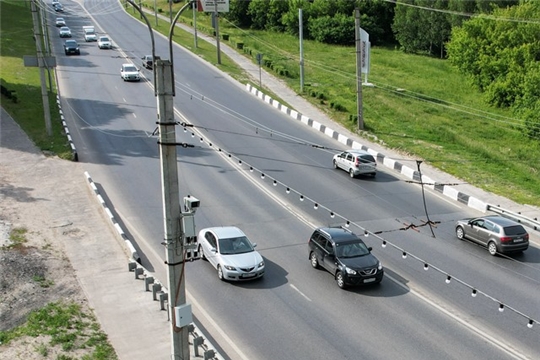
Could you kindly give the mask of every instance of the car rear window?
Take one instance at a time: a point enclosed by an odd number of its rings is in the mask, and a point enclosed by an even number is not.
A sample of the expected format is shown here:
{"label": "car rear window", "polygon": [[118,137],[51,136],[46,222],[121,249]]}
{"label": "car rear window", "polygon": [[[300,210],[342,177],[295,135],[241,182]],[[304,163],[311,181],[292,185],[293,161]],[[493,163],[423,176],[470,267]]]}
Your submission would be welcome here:
{"label": "car rear window", "polygon": [[366,155],[362,155],[358,156],[359,161],[363,163],[371,163],[375,162],[375,160],[373,156],[369,154],[364,154]]}
{"label": "car rear window", "polygon": [[526,230],[520,225],[516,225],[514,226],[509,226],[504,228],[505,234],[508,235],[518,235],[526,233]]}

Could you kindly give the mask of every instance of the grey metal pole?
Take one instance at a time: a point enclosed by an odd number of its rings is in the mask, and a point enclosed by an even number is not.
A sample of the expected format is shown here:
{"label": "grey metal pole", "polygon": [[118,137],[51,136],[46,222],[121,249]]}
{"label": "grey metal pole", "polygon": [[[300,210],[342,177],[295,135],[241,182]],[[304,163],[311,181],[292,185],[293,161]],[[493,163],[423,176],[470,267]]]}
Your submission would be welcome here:
{"label": "grey metal pole", "polygon": [[221,64],[221,55],[220,48],[219,29],[219,14],[217,4],[217,0],[214,1],[215,10],[216,30],[216,37],[217,57],[217,63],[220,64]]}
{"label": "grey metal pole", "polygon": [[355,33],[356,55],[356,69],[357,91],[357,121],[359,130],[364,130],[363,110],[362,95],[362,82],[361,63],[362,55],[360,29],[360,12],[357,7],[355,10]]}
{"label": "grey metal pole", "polygon": [[168,60],[155,60],[157,99],[160,154],[165,236],[164,237],[167,258],[169,299],[168,298],[169,315],[171,320],[172,360],[187,360],[190,356],[187,325],[181,328],[176,327],[175,307],[186,303],[184,264],[184,255],[183,232],[181,218],[177,164],[176,138],[174,113],[172,71],[172,63]]}
{"label": "grey metal pole", "polygon": [[196,23],[197,18],[196,13],[197,15],[197,4],[195,1],[192,3],[193,11],[193,20],[194,38],[194,48],[196,48],[198,47],[197,30],[197,21]]}
{"label": "grey metal pole", "polygon": [[158,26],[158,17],[157,4],[156,0],[154,0],[154,7],[155,19],[155,23],[157,29]]}
{"label": "grey metal pole", "polygon": [[44,116],[47,134],[48,136],[52,136],[52,128],[48,95],[44,71],[44,62],[42,49],[41,42],[41,36],[39,26],[39,18],[35,1],[31,1],[31,9],[33,21],[34,31],[33,35],[36,43],[37,55],[40,76],[41,88]]}
{"label": "grey metal pole", "polygon": [[[49,40],[47,28],[47,20],[46,16],[45,7],[42,7],[40,13],[40,19],[43,38],[43,42],[45,49],[45,54],[46,56],[50,56]],[[47,63],[47,61],[44,61],[44,65],[46,70],[47,70],[48,84],[48,91],[52,92],[52,77],[50,69],[51,68],[50,64]]]}
{"label": "grey metal pole", "polygon": [[304,68],[303,47],[303,16],[302,9],[299,9],[299,34],[300,56],[300,92],[304,92]]}

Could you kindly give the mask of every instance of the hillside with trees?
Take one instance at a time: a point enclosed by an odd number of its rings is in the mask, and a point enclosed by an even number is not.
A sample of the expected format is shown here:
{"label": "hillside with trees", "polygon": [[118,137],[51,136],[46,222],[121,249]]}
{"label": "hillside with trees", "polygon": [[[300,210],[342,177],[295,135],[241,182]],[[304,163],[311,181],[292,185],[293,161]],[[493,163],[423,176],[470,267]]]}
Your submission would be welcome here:
{"label": "hillside with trees", "polygon": [[242,28],[262,30],[299,35],[298,10],[302,9],[304,39],[309,39],[332,45],[354,46],[355,7],[360,10],[362,28],[369,33],[372,46],[395,46],[407,53],[420,54],[447,59],[463,73],[467,75],[472,83],[485,95],[485,101],[493,106],[511,108],[517,117],[525,122],[525,135],[540,141],[540,121],[536,115],[540,109],[540,76],[538,60],[540,56],[540,42],[538,38],[540,23],[540,4],[534,1],[503,0],[499,1],[473,0],[403,0],[399,1],[381,0],[356,1],[346,0],[230,0],[230,12],[222,15],[229,21]]}

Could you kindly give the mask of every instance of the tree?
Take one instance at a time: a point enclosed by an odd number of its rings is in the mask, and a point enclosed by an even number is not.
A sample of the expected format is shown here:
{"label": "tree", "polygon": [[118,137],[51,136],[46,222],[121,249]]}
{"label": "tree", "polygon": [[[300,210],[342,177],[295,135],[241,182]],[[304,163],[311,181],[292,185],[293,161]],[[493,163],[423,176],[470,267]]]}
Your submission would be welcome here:
{"label": "tree", "polygon": [[252,19],[248,14],[248,8],[251,0],[230,0],[229,7],[229,12],[223,13],[219,16],[222,16],[231,22],[238,26],[242,28],[247,28],[251,27],[252,23]]}
{"label": "tree", "polygon": [[540,132],[537,112],[540,108],[540,76],[538,76],[540,55],[540,44],[537,39],[537,35],[540,31],[540,24],[534,21],[529,23],[526,19],[537,19],[540,15],[540,5],[536,2],[524,2],[518,5],[504,9],[495,9],[491,17],[478,17],[463,23],[461,27],[455,28],[452,32],[451,40],[447,45],[449,60],[463,73],[469,75],[471,80],[485,95],[487,101],[495,106],[512,108],[518,115],[525,119],[526,131],[529,136],[539,139]]}
{"label": "tree", "polygon": [[251,16],[252,24],[252,28],[261,30],[265,29],[267,21],[267,17],[270,0],[251,0],[248,6],[247,15]]}
{"label": "tree", "polygon": [[325,16],[310,19],[308,27],[311,35],[316,41],[329,44],[348,45],[353,45],[355,40],[355,21],[353,17],[342,14],[337,14],[334,16]]}
{"label": "tree", "polygon": [[394,31],[396,39],[404,51],[414,53],[420,53],[424,52],[432,55],[436,53],[442,57],[444,53],[444,44],[449,38],[451,30],[450,16],[446,10],[448,9],[448,0],[409,0],[405,3],[411,5],[396,5],[394,20],[392,27]]}

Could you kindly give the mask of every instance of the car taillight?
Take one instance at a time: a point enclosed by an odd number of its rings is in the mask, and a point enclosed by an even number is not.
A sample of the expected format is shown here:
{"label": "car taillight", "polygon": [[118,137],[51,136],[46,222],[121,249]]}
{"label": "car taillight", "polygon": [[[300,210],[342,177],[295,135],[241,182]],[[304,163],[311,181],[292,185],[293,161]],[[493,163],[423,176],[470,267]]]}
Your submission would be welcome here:
{"label": "car taillight", "polygon": [[509,242],[513,241],[512,240],[512,238],[510,237],[502,237],[501,236],[500,241],[504,243]]}
{"label": "car taillight", "polygon": [[529,239],[529,234],[528,233],[524,235],[524,239],[528,241]]}
{"label": "car taillight", "polygon": [[357,158],[355,162],[355,166],[358,167],[360,164],[360,162],[358,158]]}

